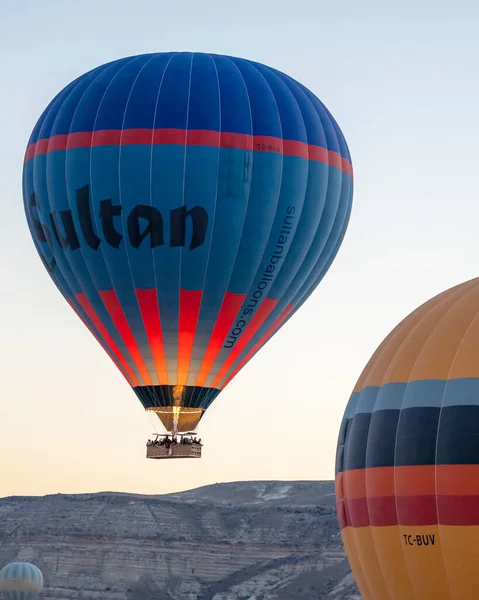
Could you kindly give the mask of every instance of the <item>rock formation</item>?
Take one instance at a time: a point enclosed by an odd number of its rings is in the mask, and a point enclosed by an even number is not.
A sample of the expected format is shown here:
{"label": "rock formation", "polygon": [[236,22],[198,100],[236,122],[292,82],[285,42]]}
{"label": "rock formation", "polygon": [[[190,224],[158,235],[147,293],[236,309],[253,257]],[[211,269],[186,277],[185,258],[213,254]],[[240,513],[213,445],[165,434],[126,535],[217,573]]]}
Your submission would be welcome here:
{"label": "rock formation", "polygon": [[360,600],[344,554],[336,520],[333,482],[242,482],[214,485],[176,494],[153,496],[111,493],[33,497],[13,497],[0,499],[0,563],[16,560],[34,561],[43,571],[46,582],[42,600],[305,600],[313,599]]}

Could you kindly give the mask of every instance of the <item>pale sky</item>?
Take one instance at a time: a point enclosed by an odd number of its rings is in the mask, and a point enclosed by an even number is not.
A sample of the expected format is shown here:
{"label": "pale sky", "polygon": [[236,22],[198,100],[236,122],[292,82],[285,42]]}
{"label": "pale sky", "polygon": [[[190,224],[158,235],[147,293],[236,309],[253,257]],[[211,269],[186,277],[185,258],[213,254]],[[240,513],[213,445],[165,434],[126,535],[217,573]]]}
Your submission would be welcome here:
{"label": "pale sky", "polygon": [[[184,0],[171,3],[160,0],[0,0],[0,164],[2,216],[0,223],[0,378],[2,382],[0,410],[0,496],[114,490],[141,493],[165,493],[217,482],[257,479],[329,479],[333,477],[336,440],[342,415],[353,386],[374,349],[401,318],[436,293],[479,274],[479,140],[479,41],[479,4],[474,0],[439,1],[275,0]],[[205,443],[202,460],[150,461],[145,458],[145,442],[153,431],[154,416],[148,416],[116,367],[60,295],[36,254],[23,211],[21,179],[24,150],[32,128],[50,99],[75,77],[100,64],[126,55],[173,50],[204,51],[246,57],[278,68],[305,84],[324,102],[339,123],[349,145],[356,177],[352,218],[343,246],[326,277],[305,305],[228,386],[205,415],[199,431]]]}

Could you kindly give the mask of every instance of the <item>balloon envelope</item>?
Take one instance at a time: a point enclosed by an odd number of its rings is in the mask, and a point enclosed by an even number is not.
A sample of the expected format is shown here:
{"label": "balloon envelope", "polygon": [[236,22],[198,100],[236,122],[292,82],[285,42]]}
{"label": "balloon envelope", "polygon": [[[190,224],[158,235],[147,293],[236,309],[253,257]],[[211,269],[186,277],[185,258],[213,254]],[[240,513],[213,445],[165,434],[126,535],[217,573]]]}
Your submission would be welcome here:
{"label": "balloon envelope", "polygon": [[43,575],[39,568],[30,563],[18,562],[13,562],[3,567],[0,572],[0,589],[3,593],[6,600],[34,600],[43,589]]}
{"label": "balloon envelope", "polygon": [[155,411],[168,429],[192,430],[218,393],[309,296],[326,273],[341,244],[349,220],[353,187],[350,155],[342,133],[327,109],[310,91],[287,75],[258,63],[231,57],[194,53],[161,53],[128,57],[99,67],[76,79],[55,97],[35,126],[26,151],[23,180],[25,211],[36,248],[57,287],[119,368],[146,409]]}
{"label": "balloon envelope", "polygon": [[397,326],[378,348],[363,372],[352,394],[342,422],[338,444],[336,470],[336,491],[339,522],[346,551],[363,600],[465,600],[475,597],[479,582],[479,278],[449,289],[421,306]]}

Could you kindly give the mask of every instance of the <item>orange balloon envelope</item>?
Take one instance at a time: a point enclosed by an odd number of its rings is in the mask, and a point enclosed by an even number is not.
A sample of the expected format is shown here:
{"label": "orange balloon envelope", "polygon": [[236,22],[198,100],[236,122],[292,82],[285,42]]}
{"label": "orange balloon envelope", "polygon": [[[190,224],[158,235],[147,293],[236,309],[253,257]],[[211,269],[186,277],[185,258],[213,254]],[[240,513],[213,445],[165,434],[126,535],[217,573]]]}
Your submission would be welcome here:
{"label": "orange balloon envelope", "polygon": [[479,586],[479,279],[474,279],[446,291],[421,306],[400,323],[379,346],[357,382],[345,412],[339,436],[336,464],[336,492],[338,515],[343,540],[351,567],[364,600],[470,600],[476,597]]}

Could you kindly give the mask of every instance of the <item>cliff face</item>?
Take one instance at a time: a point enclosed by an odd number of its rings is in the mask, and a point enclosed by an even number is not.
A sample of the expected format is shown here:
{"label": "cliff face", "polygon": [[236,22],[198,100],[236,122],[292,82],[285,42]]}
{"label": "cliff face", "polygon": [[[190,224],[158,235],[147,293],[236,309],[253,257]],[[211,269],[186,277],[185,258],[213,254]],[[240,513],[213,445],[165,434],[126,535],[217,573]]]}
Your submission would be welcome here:
{"label": "cliff face", "polygon": [[48,496],[39,498],[19,497],[0,499],[0,564],[16,559],[33,561],[43,570],[46,586],[44,600],[94,599],[111,600],[288,600],[328,598],[332,600],[360,600],[343,551],[336,520],[333,482],[246,482],[215,485],[173,495],[149,496],[110,493]]}

